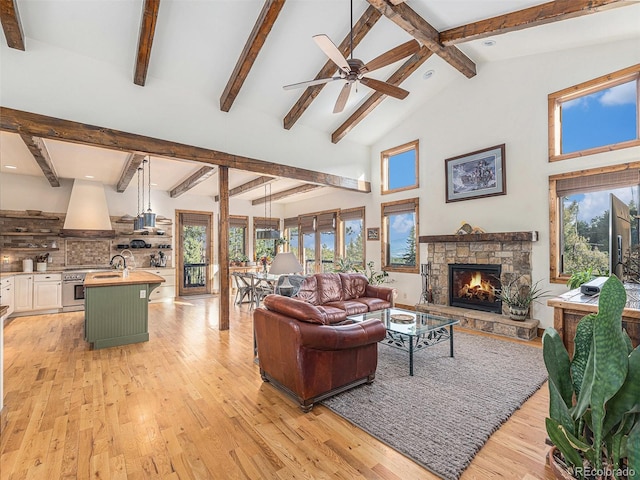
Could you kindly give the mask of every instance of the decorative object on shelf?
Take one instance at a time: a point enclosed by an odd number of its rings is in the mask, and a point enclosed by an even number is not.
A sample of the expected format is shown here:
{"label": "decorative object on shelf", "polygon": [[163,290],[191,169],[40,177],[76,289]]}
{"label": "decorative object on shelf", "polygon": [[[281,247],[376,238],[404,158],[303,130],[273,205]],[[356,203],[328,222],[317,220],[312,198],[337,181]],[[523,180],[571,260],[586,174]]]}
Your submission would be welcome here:
{"label": "decorative object on shelf", "polygon": [[[265,200],[264,204],[265,216],[264,225],[262,229],[258,229],[256,233],[256,239],[263,240],[274,240],[280,238],[280,231],[272,229],[268,222],[271,215],[271,184],[265,184],[264,188],[265,194]],[[267,198],[268,196],[269,212],[269,217],[267,217]],[[269,188],[269,193],[267,197],[267,185]]]}
{"label": "decorative object on shelf", "polygon": [[15,227],[16,232],[28,232],[28,228],[24,227]]}
{"label": "decorative object on shelf", "polygon": [[523,276],[518,276],[502,287],[500,294],[500,300],[509,307],[510,318],[513,320],[522,321],[526,319],[531,303],[541,298],[549,296],[549,292],[543,289],[540,285],[541,279],[530,285],[523,280]]}
{"label": "decorative object on shelf", "polygon": [[[625,288],[616,276],[611,276],[603,285],[599,298],[598,313],[585,316],[577,326],[574,342],[574,354],[571,360],[558,331],[548,326],[543,336],[543,356],[549,379],[549,416],[545,422],[548,435],[555,448],[550,451],[548,458],[553,470],[561,472],[556,478],[583,478],[585,472],[610,472],[600,478],[618,478],[636,478],[640,468],[640,417],[637,413],[640,394],[640,346],[633,349],[630,338],[622,326],[622,314],[627,298]],[[561,460],[567,468],[560,465]]]}
{"label": "decorative object on shelf", "polygon": [[[134,220],[134,231],[139,231],[143,230],[144,226],[144,218],[143,214],[144,202],[144,171],[143,167],[138,167],[137,171],[138,181],[137,211],[137,215]],[[141,174],[142,176],[142,204],[141,201]],[[147,160],[143,160],[143,166],[145,161]]]}
{"label": "decorative object on shelf", "polygon": [[[273,261],[269,270],[269,273],[275,275],[281,275],[284,277],[282,283],[278,286],[281,290],[281,295],[292,291],[294,287],[290,282],[288,276],[291,274],[304,271],[302,266],[296,257],[292,252],[283,252],[277,254]],[[287,292],[282,292],[283,288]]]}
{"label": "decorative object on shelf", "polygon": [[505,151],[505,144],[502,144],[445,160],[446,186],[446,203],[506,194]]}
{"label": "decorative object on shelf", "polygon": [[155,228],[156,224],[156,214],[152,212],[151,203],[151,158],[149,154],[148,159],[148,210],[144,214],[144,228],[147,229]]}
{"label": "decorative object on shelf", "polygon": [[464,221],[463,221],[460,227],[456,230],[455,234],[457,235],[476,234],[486,233],[482,228],[477,226],[473,227],[469,224]]}
{"label": "decorative object on shelf", "polygon": [[377,227],[373,228],[367,228],[367,240],[372,240],[376,241],[380,239],[379,236],[379,229],[380,228]]}

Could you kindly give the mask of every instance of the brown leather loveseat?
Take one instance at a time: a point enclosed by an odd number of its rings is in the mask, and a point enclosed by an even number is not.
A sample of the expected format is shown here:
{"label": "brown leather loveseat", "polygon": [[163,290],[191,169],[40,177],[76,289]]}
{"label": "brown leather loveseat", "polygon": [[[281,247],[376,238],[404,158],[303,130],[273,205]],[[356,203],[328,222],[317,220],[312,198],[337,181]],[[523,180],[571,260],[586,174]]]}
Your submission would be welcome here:
{"label": "brown leather loveseat", "polygon": [[[317,274],[305,279],[297,297],[291,298],[278,295],[269,295],[264,299],[263,306],[254,310],[254,325],[261,376],[263,380],[271,382],[297,399],[303,411],[308,412],[316,402],[365,382],[370,384],[374,379],[377,366],[377,343],[385,338],[386,330],[382,322],[376,319],[353,323],[344,322],[346,316],[392,306],[394,290],[387,287],[370,286],[362,274]],[[338,284],[345,285],[345,289],[337,289]]]}

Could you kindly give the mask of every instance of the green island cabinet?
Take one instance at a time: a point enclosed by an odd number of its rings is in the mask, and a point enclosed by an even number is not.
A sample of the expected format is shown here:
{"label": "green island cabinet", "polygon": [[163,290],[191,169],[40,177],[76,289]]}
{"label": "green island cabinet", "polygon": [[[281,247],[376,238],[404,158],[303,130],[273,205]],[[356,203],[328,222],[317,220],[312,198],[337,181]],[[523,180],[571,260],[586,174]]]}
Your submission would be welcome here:
{"label": "green island cabinet", "polygon": [[126,277],[121,271],[91,273],[87,275],[84,283],[85,289],[85,340],[91,344],[93,349],[97,349],[148,341],[149,337],[148,326],[148,309],[150,293],[164,282],[164,278],[149,272],[132,271]]}

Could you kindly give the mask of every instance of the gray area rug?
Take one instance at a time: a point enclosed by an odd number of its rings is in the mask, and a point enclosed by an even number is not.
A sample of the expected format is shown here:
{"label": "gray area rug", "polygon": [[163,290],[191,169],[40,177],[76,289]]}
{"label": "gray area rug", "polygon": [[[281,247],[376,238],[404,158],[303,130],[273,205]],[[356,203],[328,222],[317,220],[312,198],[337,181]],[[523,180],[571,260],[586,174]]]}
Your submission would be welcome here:
{"label": "gray area rug", "polygon": [[445,479],[458,479],[478,451],[485,443],[491,434],[543,384],[547,377],[540,348],[476,335],[454,332],[454,358],[449,357],[449,342],[446,341],[414,353],[414,377],[409,376],[408,353],[385,345],[378,345],[379,358],[375,381],[370,385],[363,385],[323,401],[324,405],[393,448]]}

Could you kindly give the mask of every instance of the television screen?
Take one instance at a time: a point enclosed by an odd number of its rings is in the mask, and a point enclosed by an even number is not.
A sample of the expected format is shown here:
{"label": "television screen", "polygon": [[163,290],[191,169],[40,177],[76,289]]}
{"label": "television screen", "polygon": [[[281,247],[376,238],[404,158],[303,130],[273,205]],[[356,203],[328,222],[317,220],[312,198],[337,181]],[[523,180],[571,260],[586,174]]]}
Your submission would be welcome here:
{"label": "television screen", "polygon": [[626,255],[628,255],[631,243],[631,223],[629,206],[613,194],[610,194],[609,238],[609,256],[610,274],[615,275],[622,281],[624,274],[623,263]]}

